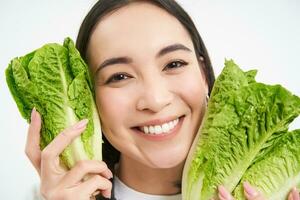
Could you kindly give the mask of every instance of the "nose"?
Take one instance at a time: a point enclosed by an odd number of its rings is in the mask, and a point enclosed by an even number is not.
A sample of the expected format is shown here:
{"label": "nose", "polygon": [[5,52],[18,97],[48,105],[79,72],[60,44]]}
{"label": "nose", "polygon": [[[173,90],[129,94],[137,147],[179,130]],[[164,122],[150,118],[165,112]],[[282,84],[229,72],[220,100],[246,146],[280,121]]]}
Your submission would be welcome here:
{"label": "nose", "polygon": [[140,88],[140,94],[137,103],[137,109],[141,111],[144,110],[148,110],[154,112],[158,112],[171,103],[173,99],[174,95],[170,88],[169,88],[167,82],[162,79],[158,80],[157,78],[154,80],[149,80],[144,82]]}

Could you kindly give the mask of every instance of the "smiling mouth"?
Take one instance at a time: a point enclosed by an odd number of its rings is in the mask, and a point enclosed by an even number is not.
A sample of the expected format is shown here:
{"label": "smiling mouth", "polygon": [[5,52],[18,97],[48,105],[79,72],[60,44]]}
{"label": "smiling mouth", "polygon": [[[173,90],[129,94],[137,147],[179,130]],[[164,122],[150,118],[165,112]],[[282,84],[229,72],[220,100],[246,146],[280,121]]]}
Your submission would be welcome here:
{"label": "smiling mouth", "polygon": [[184,115],[168,122],[159,125],[143,126],[137,127],[133,127],[132,129],[142,135],[148,137],[161,137],[169,135],[174,135],[178,130],[181,126],[182,123],[185,116]]}

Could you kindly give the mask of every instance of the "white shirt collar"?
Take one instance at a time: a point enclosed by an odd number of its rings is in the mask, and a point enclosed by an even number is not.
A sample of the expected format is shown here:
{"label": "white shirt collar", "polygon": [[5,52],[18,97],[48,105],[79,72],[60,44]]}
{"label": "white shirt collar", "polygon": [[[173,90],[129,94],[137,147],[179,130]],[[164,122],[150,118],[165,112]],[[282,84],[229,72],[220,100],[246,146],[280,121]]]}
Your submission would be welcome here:
{"label": "white shirt collar", "polygon": [[140,199],[147,200],[181,200],[181,194],[173,195],[155,195],[147,194],[136,191],[133,189],[124,184],[116,175],[114,178],[114,195],[117,200],[142,200]]}

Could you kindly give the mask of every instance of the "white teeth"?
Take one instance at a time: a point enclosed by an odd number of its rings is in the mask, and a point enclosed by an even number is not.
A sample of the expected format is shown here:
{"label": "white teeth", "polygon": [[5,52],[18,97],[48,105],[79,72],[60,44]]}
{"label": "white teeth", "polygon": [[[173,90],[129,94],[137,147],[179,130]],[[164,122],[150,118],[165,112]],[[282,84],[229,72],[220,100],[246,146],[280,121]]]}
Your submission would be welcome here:
{"label": "white teeth", "polygon": [[174,125],[173,121],[172,121],[168,123],[169,127],[172,127],[170,128],[174,127]]}
{"label": "white teeth", "polygon": [[155,134],[155,135],[169,132],[171,130],[176,126],[179,121],[178,117],[177,119],[174,120],[167,123],[162,124],[162,125],[149,126],[145,126],[138,128],[146,134]]}
{"label": "white teeth", "polygon": [[145,126],[144,125],[143,129],[146,134],[150,133],[149,132],[149,128]]}
{"label": "white teeth", "polygon": [[170,130],[169,123],[166,123],[162,125],[162,131],[165,132],[166,132]]}
{"label": "white teeth", "polygon": [[162,133],[162,127],[158,125],[156,125],[155,128],[155,134],[159,134]]}
{"label": "white teeth", "polygon": [[149,132],[152,134],[156,133],[155,132],[155,130],[153,126],[149,126]]}

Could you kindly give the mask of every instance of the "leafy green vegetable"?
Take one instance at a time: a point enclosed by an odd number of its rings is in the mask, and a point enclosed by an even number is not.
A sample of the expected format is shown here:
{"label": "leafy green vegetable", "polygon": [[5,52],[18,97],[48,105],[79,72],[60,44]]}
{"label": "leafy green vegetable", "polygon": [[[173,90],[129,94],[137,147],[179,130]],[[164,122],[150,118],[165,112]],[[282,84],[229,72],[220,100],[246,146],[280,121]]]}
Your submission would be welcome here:
{"label": "leafy green vegetable", "polygon": [[42,117],[41,141],[40,142],[42,149],[53,140],[56,135],[66,128],[85,118],[89,119],[86,129],[81,136],[77,138],[65,149],[61,155],[61,161],[67,168],[71,168],[78,160],[94,159],[98,160],[102,160],[102,143],[100,122],[94,99],[94,91],[88,68],[75,47],[73,42],[70,38],[66,38],[63,45],[55,44],[47,44],[40,48],[22,57],[13,59],[6,70],[6,78],[8,86],[22,116],[29,122],[30,120],[31,110],[35,107]]}
{"label": "leafy green vegetable", "polygon": [[[253,163],[243,176],[241,182],[247,181],[261,190],[264,194],[265,198],[275,200],[285,199],[293,186],[300,186],[300,150],[299,146],[300,142],[300,128],[291,132],[286,133],[281,137],[272,145],[264,156],[259,157],[255,163]],[[242,184],[240,183],[234,191],[235,199],[245,199],[243,192]]]}
{"label": "leafy green vegetable", "polygon": [[[256,74],[255,70],[244,72],[231,60],[225,62],[225,66],[222,72],[216,81],[212,91],[206,114],[189,153],[184,169],[183,178],[183,199],[188,200],[206,200],[217,196],[216,189],[218,185],[223,185],[230,191],[234,190],[241,180],[247,180],[251,175],[251,166],[254,171],[260,170],[261,176],[249,179],[249,182],[259,185],[265,184],[264,188],[271,189],[267,192],[277,192],[280,186],[281,190],[280,193],[284,194],[288,187],[291,189],[290,185],[282,185],[281,179],[287,180],[291,179],[295,180],[295,184],[300,184],[299,180],[294,179],[294,175],[300,172],[299,166],[295,165],[290,167],[295,171],[286,175],[285,169],[288,168],[288,159],[284,165],[273,164],[279,169],[275,174],[269,169],[269,178],[278,183],[276,187],[271,186],[266,177],[262,176],[264,170],[275,167],[267,163],[261,163],[259,160],[268,156],[269,159],[279,160],[282,154],[278,153],[271,156],[271,152],[278,151],[272,148],[277,144],[283,144],[286,140],[282,139],[287,134],[288,126],[300,113],[300,99],[279,85],[272,86],[261,83],[257,83],[254,78]],[[296,157],[296,151],[289,151],[290,154],[289,159]],[[237,189],[236,195],[237,199],[243,199]],[[300,145],[299,140],[295,140],[294,146]]]}

